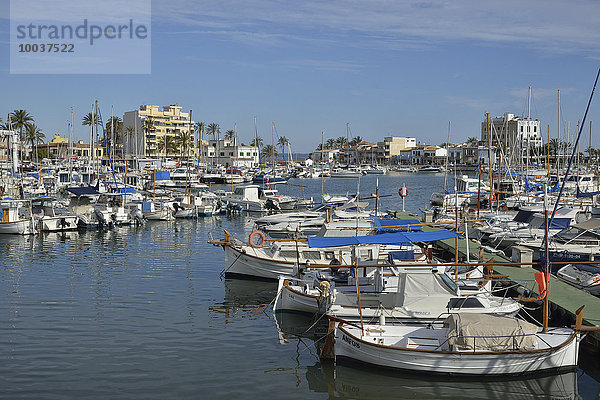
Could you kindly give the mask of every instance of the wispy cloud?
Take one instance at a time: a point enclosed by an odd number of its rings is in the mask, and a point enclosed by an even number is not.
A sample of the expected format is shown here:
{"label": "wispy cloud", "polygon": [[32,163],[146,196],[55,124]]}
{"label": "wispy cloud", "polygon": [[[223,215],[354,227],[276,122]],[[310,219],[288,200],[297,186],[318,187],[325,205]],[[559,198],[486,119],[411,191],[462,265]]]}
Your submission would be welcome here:
{"label": "wispy cloud", "polygon": [[[581,52],[593,57],[599,54],[597,44],[600,39],[600,30],[596,29],[600,21],[600,4],[593,0],[579,0],[567,2],[560,0],[537,0],[525,2],[518,0],[507,0],[500,2],[482,2],[478,0],[392,2],[384,0],[357,0],[307,1],[291,3],[272,0],[235,0],[223,1],[209,0],[199,3],[189,0],[178,0],[167,3],[155,3],[154,11],[155,19],[189,27],[200,27],[199,34],[216,34],[225,36],[232,40],[247,41],[249,36],[266,37],[273,35],[283,40],[325,40],[338,44],[367,47],[384,45],[399,49],[419,49],[451,42],[474,41],[491,44],[517,45],[547,52]],[[260,45],[266,41],[252,39]],[[284,37],[291,32],[295,33],[290,37]],[[272,44],[281,44],[276,40]]]}
{"label": "wispy cloud", "polygon": [[326,71],[349,72],[358,72],[365,68],[365,65],[350,61],[330,60],[313,59],[295,60],[286,60],[280,61],[280,64],[292,68],[297,68],[304,69],[309,68],[318,71]]}

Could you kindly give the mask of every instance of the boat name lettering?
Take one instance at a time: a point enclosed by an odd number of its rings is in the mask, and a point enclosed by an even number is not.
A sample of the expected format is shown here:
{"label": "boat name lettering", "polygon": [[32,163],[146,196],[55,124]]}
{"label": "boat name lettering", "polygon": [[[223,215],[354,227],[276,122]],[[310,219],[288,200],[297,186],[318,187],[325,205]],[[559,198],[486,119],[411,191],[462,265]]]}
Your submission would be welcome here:
{"label": "boat name lettering", "polygon": [[356,348],[360,348],[360,343],[359,343],[354,340],[350,338],[345,335],[342,335],[342,341],[344,341],[351,345],[352,346]]}

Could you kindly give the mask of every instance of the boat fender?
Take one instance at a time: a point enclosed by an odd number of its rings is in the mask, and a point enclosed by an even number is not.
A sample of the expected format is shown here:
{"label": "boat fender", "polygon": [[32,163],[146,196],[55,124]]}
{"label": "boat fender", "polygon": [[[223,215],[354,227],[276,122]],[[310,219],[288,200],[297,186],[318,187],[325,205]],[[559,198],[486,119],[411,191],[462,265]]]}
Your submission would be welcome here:
{"label": "boat fender", "polygon": [[321,281],[319,285],[319,289],[322,297],[326,297],[327,296],[329,292],[330,286],[329,282],[325,281]]}
{"label": "boat fender", "polygon": [[[266,242],[266,238],[265,234],[261,231],[259,230],[255,230],[250,234],[249,239],[249,243],[251,247],[255,248],[259,248],[263,247]],[[256,239],[257,237],[260,238],[260,242],[257,242]]]}

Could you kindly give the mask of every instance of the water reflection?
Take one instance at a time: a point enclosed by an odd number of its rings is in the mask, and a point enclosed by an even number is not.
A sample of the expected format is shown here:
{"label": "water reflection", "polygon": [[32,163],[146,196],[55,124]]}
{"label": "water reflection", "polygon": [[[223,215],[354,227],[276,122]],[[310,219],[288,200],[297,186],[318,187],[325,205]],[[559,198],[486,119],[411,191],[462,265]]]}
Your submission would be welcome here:
{"label": "water reflection", "polygon": [[273,282],[268,282],[234,279],[224,279],[225,292],[223,302],[218,302],[209,307],[209,314],[211,318],[225,318],[225,323],[230,323],[232,318],[241,318],[252,317],[267,311],[270,312],[270,306],[277,293],[277,284]]}
{"label": "water reflection", "polygon": [[[431,376],[356,366],[335,365],[325,361],[306,367],[306,379],[311,391],[328,393],[330,398],[349,399],[507,399],[517,398],[522,399],[577,399],[577,373],[573,372],[525,378],[506,378],[480,377],[474,378]],[[275,318],[281,344],[297,342],[309,346],[306,341],[311,341],[317,355],[327,329],[327,320],[293,313],[276,313]],[[297,344],[298,352],[303,351]]]}
{"label": "water reflection", "polygon": [[427,377],[419,375],[374,371],[363,368],[357,368],[340,365],[318,363],[308,368],[306,375],[310,390],[329,393],[329,398],[350,399],[510,399],[577,399],[577,373],[573,372],[525,379],[520,378],[507,380],[495,378],[473,379],[458,379],[454,377]]}

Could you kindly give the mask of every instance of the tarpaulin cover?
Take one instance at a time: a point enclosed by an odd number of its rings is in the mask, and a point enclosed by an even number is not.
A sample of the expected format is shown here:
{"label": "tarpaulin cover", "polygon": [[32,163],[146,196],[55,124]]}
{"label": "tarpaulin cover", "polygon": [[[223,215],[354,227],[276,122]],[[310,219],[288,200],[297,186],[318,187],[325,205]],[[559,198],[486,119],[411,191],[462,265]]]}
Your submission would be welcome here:
{"label": "tarpaulin cover", "polygon": [[375,235],[358,236],[348,237],[328,237],[308,236],[308,241],[309,247],[313,248],[318,247],[334,247],[355,245],[362,244],[407,244],[419,242],[426,242],[442,240],[460,236],[458,233],[447,230],[438,230],[440,231],[422,232],[403,232],[387,233]]}
{"label": "tarpaulin cover", "polygon": [[155,180],[171,180],[170,173],[169,171],[155,171],[152,175],[152,179]]}
{"label": "tarpaulin cover", "polygon": [[[377,227],[383,227],[385,228],[378,229],[377,233],[395,232],[402,231],[422,231],[422,226],[420,221],[416,219],[402,219],[382,218],[374,217],[373,220]],[[410,225],[412,226],[405,226]]]}
{"label": "tarpaulin cover", "polygon": [[100,193],[93,187],[88,187],[72,187],[66,188],[67,191],[77,196],[88,195],[99,195]]}
{"label": "tarpaulin cover", "polygon": [[445,320],[444,324],[448,329],[448,340],[450,344],[464,350],[483,350],[496,351],[519,350],[530,350],[536,348],[536,334],[538,329],[536,325],[530,323],[516,318],[495,316],[482,314],[463,314],[453,314]]}

